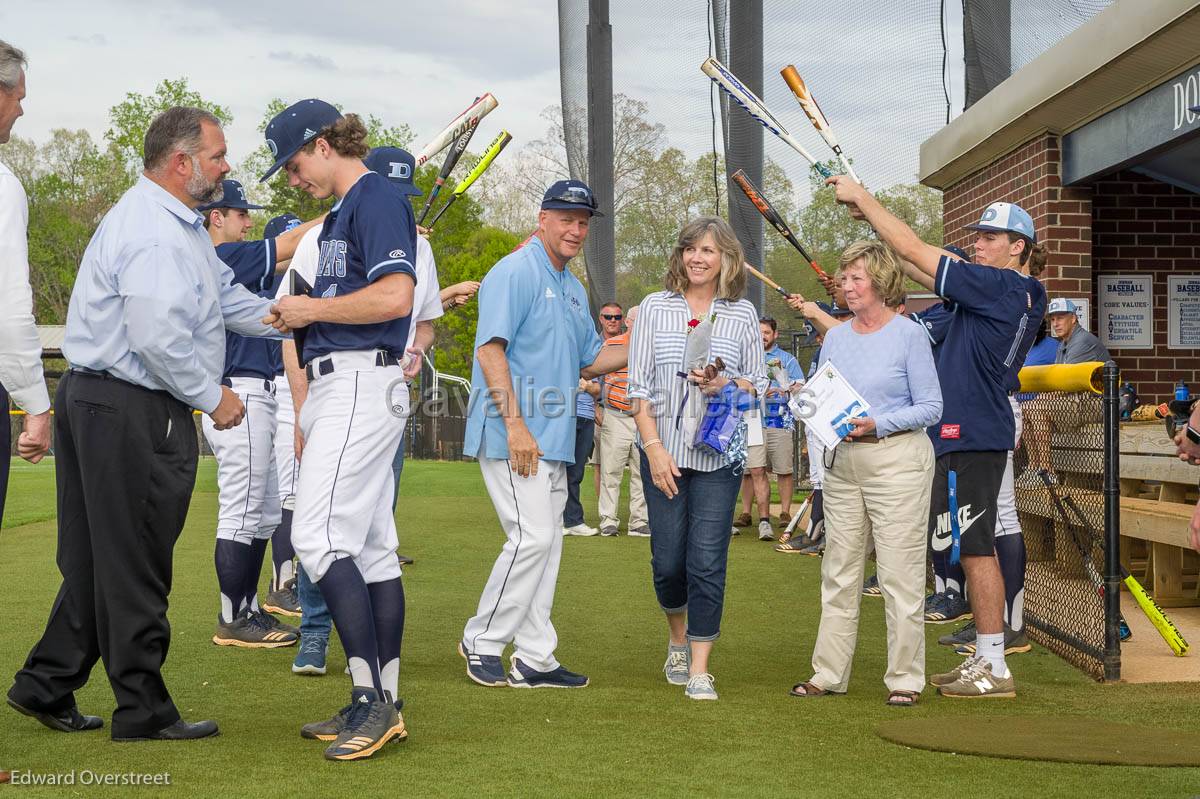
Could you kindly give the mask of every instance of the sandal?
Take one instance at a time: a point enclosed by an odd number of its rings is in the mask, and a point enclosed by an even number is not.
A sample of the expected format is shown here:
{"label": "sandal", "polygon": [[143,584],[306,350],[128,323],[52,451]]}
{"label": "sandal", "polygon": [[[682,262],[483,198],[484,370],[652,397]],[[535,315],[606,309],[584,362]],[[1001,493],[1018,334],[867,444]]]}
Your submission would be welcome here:
{"label": "sandal", "polygon": [[821,688],[810,681],[807,681],[793,686],[790,692],[790,696],[803,698],[810,697],[815,697],[829,695],[844,695],[845,692],[834,691]]}
{"label": "sandal", "polygon": [[915,706],[919,702],[920,692],[905,690],[894,690],[889,693],[886,704],[890,706],[909,707]]}

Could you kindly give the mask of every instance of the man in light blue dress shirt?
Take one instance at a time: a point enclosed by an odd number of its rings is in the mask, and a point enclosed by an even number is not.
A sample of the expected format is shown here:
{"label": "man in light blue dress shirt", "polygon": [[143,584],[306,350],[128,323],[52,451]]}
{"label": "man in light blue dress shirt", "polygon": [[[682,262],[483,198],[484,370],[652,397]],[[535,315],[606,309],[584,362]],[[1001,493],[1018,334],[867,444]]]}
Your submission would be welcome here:
{"label": "man in light blue dress shirt", "polygon": [[229,169],[220,121],[202,109],[175,107],[159,115],[145,134],[145,172],[102,220],[83,257],[70,302],[63,351],[72,368],[59,383],[54,405],[59,537],[57,561],[64,579],[46,628],[8,692],[9,705],[53,729],[66,732],[98,729],[102,719],[80,714],[73,693],[86,683],[96,661],[101,658],[118,704],[110,728],[114,740],[195,739],[217,733],[213,721],[183,722],[160,675],[171,637],[166,617],[174,544],[182,530],[196,476],[198,445],[191,409],[203,410],[220,430],[240,424],[246,409],[233,391],[221,385],[227,328],[243,335],[279,336],[265,320],[272,302],[231,283],[232,272],[218,259],[195,207],[220,198],[221,180]]}

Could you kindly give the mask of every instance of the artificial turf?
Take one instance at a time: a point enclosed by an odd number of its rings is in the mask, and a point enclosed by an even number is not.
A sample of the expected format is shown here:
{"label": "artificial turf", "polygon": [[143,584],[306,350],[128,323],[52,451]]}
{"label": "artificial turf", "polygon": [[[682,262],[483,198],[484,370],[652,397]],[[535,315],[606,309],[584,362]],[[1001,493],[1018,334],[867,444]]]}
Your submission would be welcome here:
{"label": "artificial turf", "polygon": [[[164,676],[185,719],[216,718],[221,736],[189,743],[111,743],[106,732],[59,735],[0,705],[0,771],[170,772],[171,788],[61,786],[28,789],[21,795],[151,795],[166,790],[189,796],[253,797],[344,796],[699,796],[930,797],[980,792],[991,797],[1119,795],[1163,798],[1200,794],[1200,769],[1094,766],[995,759],[908,749],[882,740],[873,732],[881,720],[995,715],[1077,715],[1195,732],[1200,691],[1194,684],[1099,685],[1041,648],[1012,658],[1020,698],[977,702],[943,700],[927,690],[917,708],[886,708],[882,680],[886,645],[881,600],[865,598],[855,673],[847,697],[789,698],[789,686],[811,675],[809,661],[819,615],[819,559],[780,554],[748,533],[732,540],[723,631],[711,662],[720,701],[692,702],[662,679],[666,631],[651,586],[648,540],[624,537],[566,539],[554,616],[563,665],[590,675],[593,684],[578,691],[527,691],[480,687],[468,681],[454,648],[503,539],[475,464],[408,462],[397,513],[402,551],[418,561],[406,570],[407,620],[400,681],[411,738],[359,763],[327,763],[320,744],[299,738],[299,726],[337,710],[349,695],[341,649],[333,648],[327,677],[294,677],[289,669],[294,650],[239,650],[210,644],[217,607],[212,558],[216,505],[214,464],[205,459],[176,558],[170,617],[174,636]],[[0,548],[0,576],[8,601],[0,636],[0,683],[3,690],[42,629],[56,590],[53,463],[31,467],[16,460]],[[114,703],[101,666],[78,696],[82,710],[108,717]],[[934,641],[950,627],[930,626],[928,671],[946,671],[958,658]],[[582,482],[589,524],[597,522],[591,473]]]}

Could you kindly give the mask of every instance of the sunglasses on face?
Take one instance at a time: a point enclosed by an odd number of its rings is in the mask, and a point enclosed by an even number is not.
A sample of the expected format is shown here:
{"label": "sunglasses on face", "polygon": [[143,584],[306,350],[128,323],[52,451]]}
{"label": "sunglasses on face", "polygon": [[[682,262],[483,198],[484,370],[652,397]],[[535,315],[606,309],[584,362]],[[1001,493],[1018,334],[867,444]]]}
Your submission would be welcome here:
{"label": "sunglasses on face", "polygon": [[623,319],[623,314],[601,314],[601,317],[606,320],[613,321],[617,321]]}

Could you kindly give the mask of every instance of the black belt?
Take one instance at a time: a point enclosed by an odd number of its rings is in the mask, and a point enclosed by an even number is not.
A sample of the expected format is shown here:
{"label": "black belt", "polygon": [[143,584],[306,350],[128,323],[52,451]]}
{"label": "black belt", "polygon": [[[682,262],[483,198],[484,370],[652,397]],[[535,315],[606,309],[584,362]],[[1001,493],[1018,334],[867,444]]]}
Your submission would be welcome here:
{"label": "black belt", "polygon": [[[308,381],[313,381],[319,376],[323,376],[333,373],[336,369],[332,358],[327,356],[322,359],[311,361],[305,367],[305,371]],[[375,367],[397,366],[401,365],[399,359],[391,353],[380,350],[376,352]]]}
{"label": "black belt", "polygon": [[74,373],[81,374],[108,380],[116,380],[119,379],[107,371],[95,370],[89,368],[78,366],[71,366],[70,371]]}
{"label": "black belt", "polygon": [[851,443],[864,443],[875,444],[880,443],[888,439],[912,433],[912,430],[901,430],[883,437],[879,437],[873,434],[869,434],[854,438],[847,439]]}
{"label": "black belt", "polygon": [[220,384],[223,386],[232,388],[232,378],[243,378],[257,379],[262,381],[264,390],[270,393],[274,393],[275,389],[275,385],[273,381],[262,377],[261,375],[241,375],[235,374],[230,377],[221,379]]}
{"label": "black belt", "polygon": [[107,371],[90,369],[90,368],[78,366],[72,366],[69,370],[70,373],[87,376],[122,384],[129,387],[179,401],[170,392],[163,389],[155,389],[137,384],[116,376]]}

